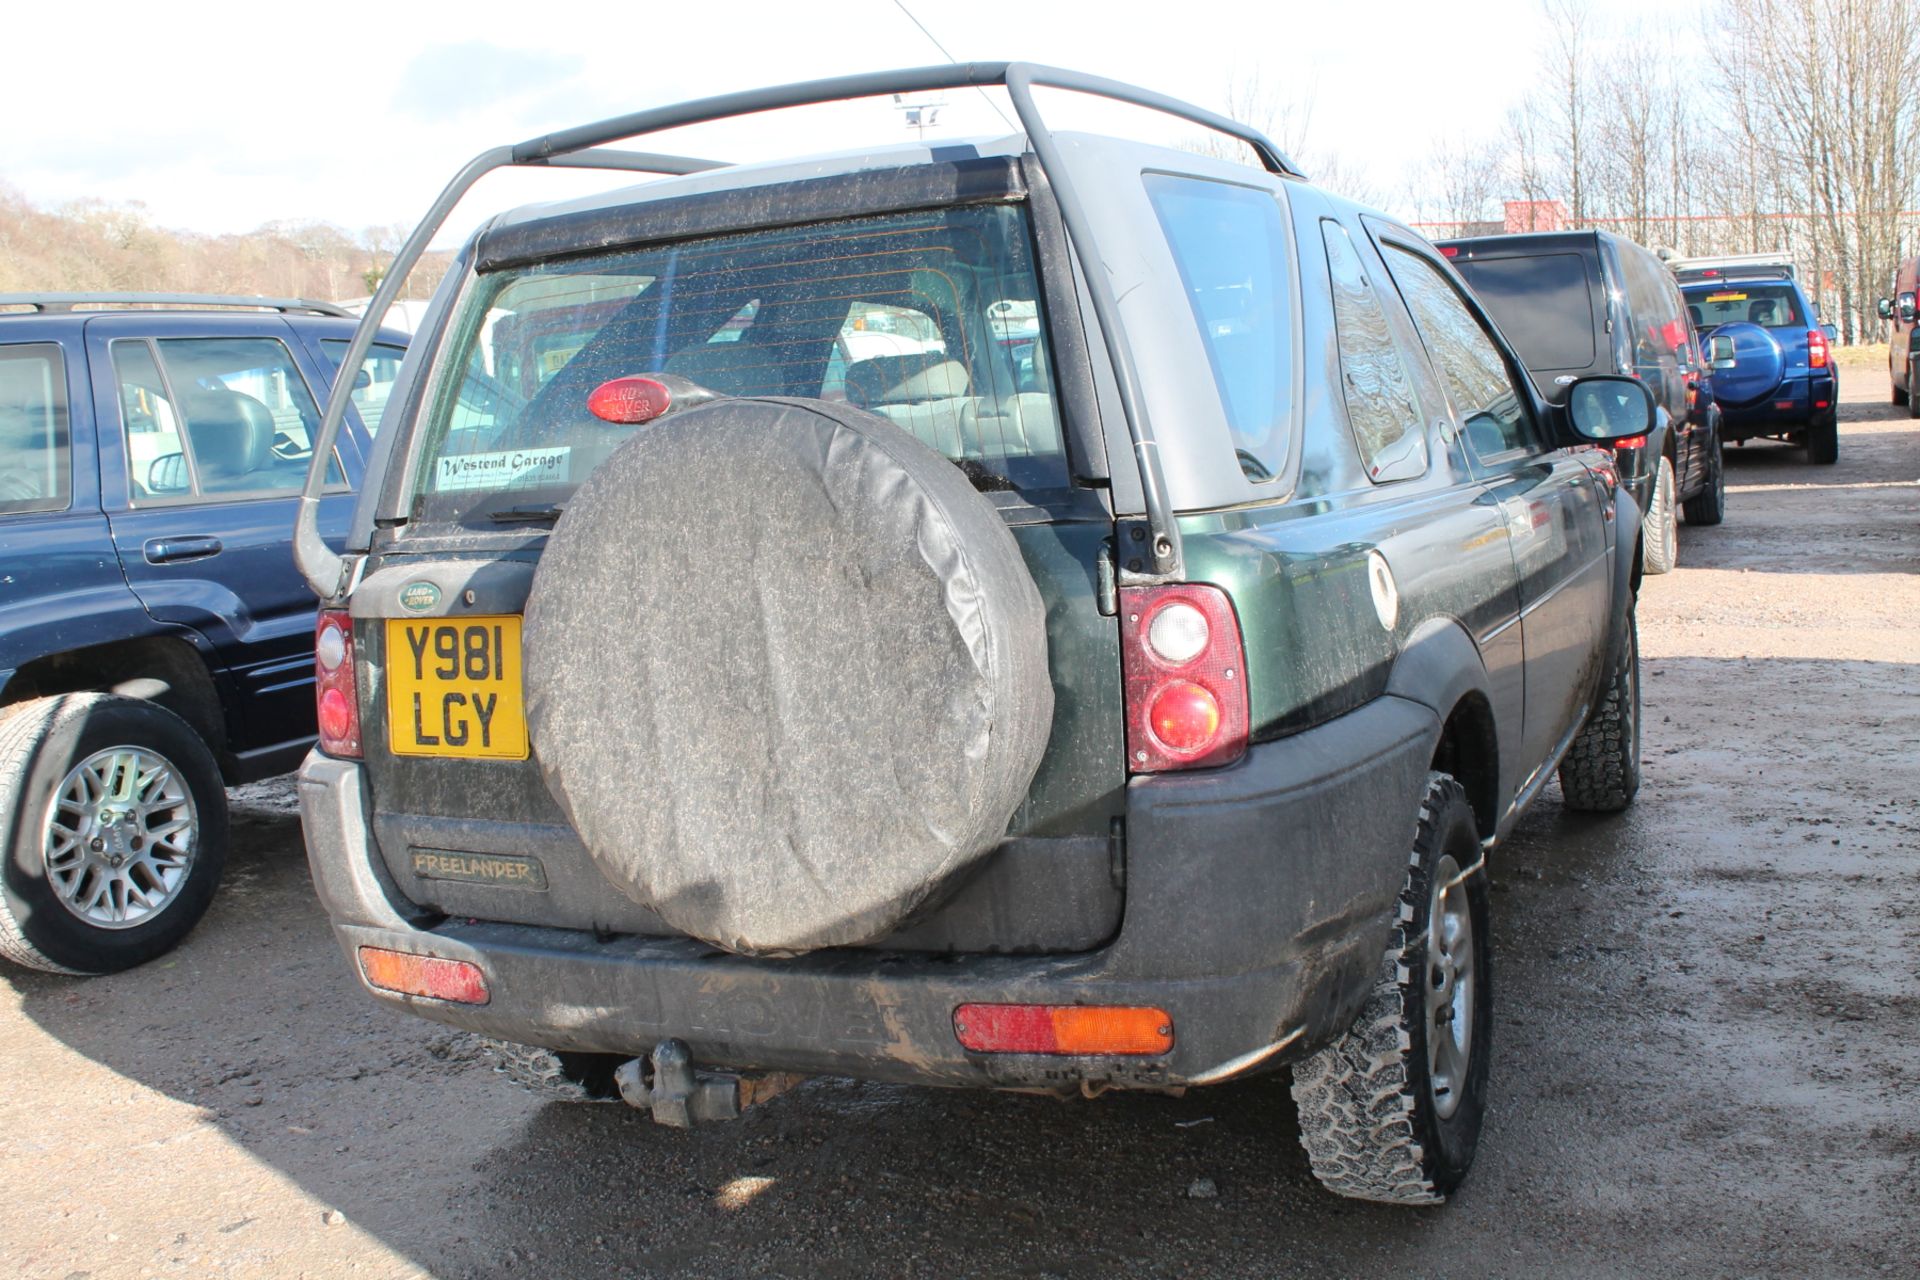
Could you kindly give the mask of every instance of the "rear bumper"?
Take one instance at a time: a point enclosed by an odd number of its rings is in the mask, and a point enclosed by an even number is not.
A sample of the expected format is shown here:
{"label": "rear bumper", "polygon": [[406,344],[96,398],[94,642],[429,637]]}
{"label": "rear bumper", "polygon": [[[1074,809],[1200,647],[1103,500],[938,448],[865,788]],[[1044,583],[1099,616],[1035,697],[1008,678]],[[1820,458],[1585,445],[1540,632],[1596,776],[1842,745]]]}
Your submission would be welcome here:
{"label": "rear bumper", "polygon": [[[491,998],[484,1007],[450,1004],[367,989],[384,1002],[475,1032],[552,1048],[639,1055],[667,1036],[687,1041],[697,1063],[728,1068],[834,1073],[881,1080],[982,1086],[1070,1089],[1087,1082],[1150,1088],[1207,1083],[1285,1060],[1348,1026],[1378,972],[1439,724],[1431,709],[1389,695],[1324,726],[1255,748],[1236,766],[1199,774],[1136,779],[1127,792],[1127,903],[1121,931],[1100,951],[1070,956],[919,955],[834,950],[781,961],[728,955],[693,940],[631,937],[424,916],[397,892],[373,846],[365,774],[352,762],[311,755],[299,774],[300,800],[316,887],[350,959],[361,944],[472,961],[485,973]],[[955,1039],[953,1009],[967,1002],[1149,1005],[1168,1011],[1175,1029],[1173,1050],[1154,1057],[1069,1058],[969,1053]]]}
{"label": "rear bumper", "polygon": [[1768,397],[1757,404],[1743,407],[1721,406],[1721,433],[1724,440],[1740,440],[1800,431],[1814,421],[1823,420],[1834,413],[1837,402],[1837,380],[1830,372],[1788,378]]}

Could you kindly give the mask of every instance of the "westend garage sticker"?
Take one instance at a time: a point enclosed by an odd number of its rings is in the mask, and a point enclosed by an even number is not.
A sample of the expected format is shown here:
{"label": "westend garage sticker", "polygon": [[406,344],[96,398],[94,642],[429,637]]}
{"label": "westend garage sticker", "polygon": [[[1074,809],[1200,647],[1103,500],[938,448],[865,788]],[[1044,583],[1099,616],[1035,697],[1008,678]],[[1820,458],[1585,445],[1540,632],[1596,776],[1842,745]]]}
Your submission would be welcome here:
{"label": "westend garage sticker", "polygon": [[433,488],[439,492],[525,488],[564,483],[568,480],[570,447],[557,447],[441,456],[436,459]]}

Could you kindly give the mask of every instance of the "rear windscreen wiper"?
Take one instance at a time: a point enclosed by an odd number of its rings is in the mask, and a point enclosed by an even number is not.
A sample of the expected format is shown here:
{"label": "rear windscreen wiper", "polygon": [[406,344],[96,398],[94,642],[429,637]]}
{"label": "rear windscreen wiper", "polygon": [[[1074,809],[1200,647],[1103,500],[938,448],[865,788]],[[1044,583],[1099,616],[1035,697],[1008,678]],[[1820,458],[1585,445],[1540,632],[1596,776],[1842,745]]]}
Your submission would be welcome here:
{"label": "rear windscreen wiper", "polygon": [[498,523],[536,523],[557,521],[564,509],[560,504],[517,506],[488,512],[488,519]]}

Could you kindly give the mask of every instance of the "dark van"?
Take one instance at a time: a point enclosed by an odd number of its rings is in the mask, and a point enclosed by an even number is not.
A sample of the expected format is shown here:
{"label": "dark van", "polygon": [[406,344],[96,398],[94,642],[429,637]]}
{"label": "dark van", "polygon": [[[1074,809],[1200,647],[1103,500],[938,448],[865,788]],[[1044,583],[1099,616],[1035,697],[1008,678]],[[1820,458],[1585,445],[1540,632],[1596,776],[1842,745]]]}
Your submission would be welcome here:
{"label": "dark van", "polygon": [[1724,501],[1719,414],[1707,382],[1709,371],[1675,280],[1662,261],[1642,246],[1602,230],[1491,236],[1444,241],[1439,245],[1512,341],[1542,397],[1558,403],[1575,379],[1594,374],[1627,374],[1644,381],[1659,407],[1655,427],[1644,443],[1615,451],[1623,480],[1645,513],[1643,552],[1646,573],[1667,573],[1677,561],[1677,520],[1682,508],[1690,525],[1719,524]]}

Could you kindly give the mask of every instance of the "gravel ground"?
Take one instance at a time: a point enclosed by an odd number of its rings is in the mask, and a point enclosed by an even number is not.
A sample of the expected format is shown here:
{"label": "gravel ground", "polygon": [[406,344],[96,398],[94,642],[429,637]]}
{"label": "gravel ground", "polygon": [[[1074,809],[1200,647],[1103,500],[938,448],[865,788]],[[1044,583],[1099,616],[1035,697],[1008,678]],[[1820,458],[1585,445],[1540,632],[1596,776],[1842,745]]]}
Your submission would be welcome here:
{"label": "gravel ground", "polygon": [[182,1275],[1265,1276],[1299,1274],[1449,1276],[1912,1276],[1920,1253],[1920,879],[1920,431],[1878,403],[1883,378],[1855,372],[1838,467],[1810,468],[1799,451],[1761,444],[1729,453],[1729,518],[1719,529],[1682,529],[1680,571],[1647,583],[1642,602],[1648,783],[1635,810],[1611,821],[1568,814],[1550,792],[1494,860],[1498,1002],[1493,1109],[1472,1180],[1448,1207],[1410,1212],[1335,1200],[1310,1181],[1282,1078],[1226,1086],[1178,1098],[1116,1097],[1074,1102],[814,1081],[731,1124],[685,1135],[657,1128],[626,1108],[541,1106],[487,1070],[472,1040],[377,1009],[358,994],[312,897],[286,781],[238,791],[230,879],[208,920],[175,956],[138,972],[92,983],[0,971],[0,1271],[28,1277]]}

